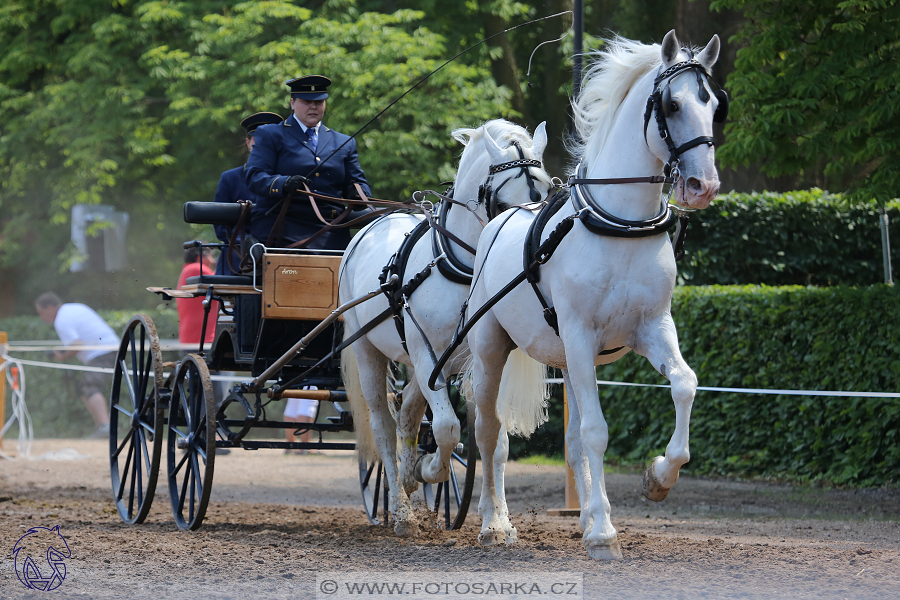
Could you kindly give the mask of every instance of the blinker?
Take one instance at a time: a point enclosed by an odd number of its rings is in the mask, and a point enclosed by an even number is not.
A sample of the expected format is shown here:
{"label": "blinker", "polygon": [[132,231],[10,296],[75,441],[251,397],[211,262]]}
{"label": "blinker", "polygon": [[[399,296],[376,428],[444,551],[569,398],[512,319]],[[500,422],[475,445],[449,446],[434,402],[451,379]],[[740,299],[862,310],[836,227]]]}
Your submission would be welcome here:
{"label": "blinker", "polygon": [[719,123],[725,122],[727,118],[729,110],[729,98],[727,92],[721,88],[715,91],[715,96],[718,102],[718,104],[713,117],[713,121]]}

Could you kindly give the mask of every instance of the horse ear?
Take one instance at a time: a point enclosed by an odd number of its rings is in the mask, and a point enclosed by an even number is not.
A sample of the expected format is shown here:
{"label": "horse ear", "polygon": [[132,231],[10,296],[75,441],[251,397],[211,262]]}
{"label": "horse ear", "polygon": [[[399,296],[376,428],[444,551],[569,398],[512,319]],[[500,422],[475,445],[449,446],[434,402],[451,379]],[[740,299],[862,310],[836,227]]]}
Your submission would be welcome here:
{"label": "horse ear", "polygon": [[540,160],[548,144],[548,138],[546,130],[546,121],[539,124],[534,133],[532,150],[537,160]]}
{"label": "horse ear", "polygon": [[676,36],[674,29],[672,29],[665,36],[661,45],[661,56],[663,63],[665,69],[671,66],[677,61],[677,57],[680,51],[680,44]]}
{"label": "horse ear", "polygon": [[713,35],[713,37],[704,49],[702,50],[697,59],[704,67],[709,72],[717,60],[720,52],[720,41],[718,35]]}
{"label": "horse ear", "polygon": [[484,142],[487,150],[491,158],[492,163],[497,164],[504,162],[505,158],[504,150],[498,146],[486,128],[484,130]]}

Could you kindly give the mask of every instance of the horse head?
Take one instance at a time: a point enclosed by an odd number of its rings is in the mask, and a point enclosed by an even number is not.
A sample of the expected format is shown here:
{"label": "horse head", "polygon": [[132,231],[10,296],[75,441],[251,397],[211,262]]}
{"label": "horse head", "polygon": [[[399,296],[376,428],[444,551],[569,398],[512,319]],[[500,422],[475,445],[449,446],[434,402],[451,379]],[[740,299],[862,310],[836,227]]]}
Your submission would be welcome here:
{"label": "horse head", "polygon": [[[727,97],[722,89],[713,90],[709,72],[719,57],[720,45],[718,36],[714,35],[706,47],[698,52],[680,45],[673,29],[665,37],[660,47],[662,64],[656,76],[650,100],[660,135],[647,134],[647,144],[653,154],[671,168],[673,175],[677,176],[674,195],[677,203],[684,207],[701,209],[706,208],[718,192],[720,183],[714,160],[713,121],[723,121],[727,112]],[[650,114],[645,114],[645,134]]]}
{"label": "horse head", "polygon": [[542,156],[548,144],[545,121],[538,126],[533,137],[522,127],[502,119],[488,121],[478,129],[460,129],[453,132],[454,137],[466,145],[461,159],[456,181],[456,197],[459,201],[470,203],[479,219],[486,222],[512,206],[524,203],[541,201],[546,197],[551,185],[550,178],[542,166]]}

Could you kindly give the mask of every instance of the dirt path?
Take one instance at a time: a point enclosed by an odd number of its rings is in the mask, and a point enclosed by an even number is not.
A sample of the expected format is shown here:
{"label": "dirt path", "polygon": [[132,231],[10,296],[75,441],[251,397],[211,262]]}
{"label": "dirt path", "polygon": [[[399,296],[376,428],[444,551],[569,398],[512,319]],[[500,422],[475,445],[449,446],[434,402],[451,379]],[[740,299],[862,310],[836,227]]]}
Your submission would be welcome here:
{"label": "dirt path", "polygon": [[[212,502],[202,529],[192,533],[178,531],[171,516],[163,475],[151,514],[143,525],[131,527],[120,522],[111,500],[105,441],[44,440],[36,442],[32,454],[43,460],[0,461],[0,598],[84,597],[105,598],[314,598],[317,571],[443,571],[527,572],[564,571],[583,573],[585,598],[900,598],[900,494],[897,490],[839,491],[682,477],[666,501],[656,505],[640,498],[640,475],[607,474],[609,496],[625,559],[611,564],[589,561],[581,543],[576,518],[546,517],[546,508],[563,506],[564,475],[561,468],[511,463],[508,472],[508,497],[520,543],[510,548],[482,548],[477,544],[478,520],[474,505],[464,529],[450,533],[424,528],[416,539],[399,539],[386,529],[369,525],[361,508],[355,461],[349,452],[317,456],[286,456],[277,451],[237,452],[217,458]],[[29,527],[60,527],[72,551],[64,583],[53,592],[30,592],[17,580],[11,550]]]}

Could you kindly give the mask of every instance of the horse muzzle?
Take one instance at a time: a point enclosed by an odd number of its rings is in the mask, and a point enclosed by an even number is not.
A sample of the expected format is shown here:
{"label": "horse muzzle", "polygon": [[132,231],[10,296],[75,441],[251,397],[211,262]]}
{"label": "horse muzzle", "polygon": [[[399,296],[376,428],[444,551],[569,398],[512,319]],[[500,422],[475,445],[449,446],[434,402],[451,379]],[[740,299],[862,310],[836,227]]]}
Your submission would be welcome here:
{"label": "horse muzzle", "polygon": [[713,199],[717,196],[720,186],[720,182],[718,178],[714,179],[702,179],[694,177],[689,177],[686,179],[682,177],[675,184],[675,200],[678,205],[685,208],[696,209],[702,209],[707,208]]}

